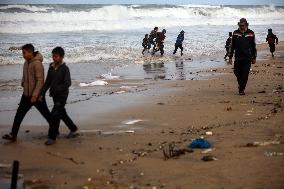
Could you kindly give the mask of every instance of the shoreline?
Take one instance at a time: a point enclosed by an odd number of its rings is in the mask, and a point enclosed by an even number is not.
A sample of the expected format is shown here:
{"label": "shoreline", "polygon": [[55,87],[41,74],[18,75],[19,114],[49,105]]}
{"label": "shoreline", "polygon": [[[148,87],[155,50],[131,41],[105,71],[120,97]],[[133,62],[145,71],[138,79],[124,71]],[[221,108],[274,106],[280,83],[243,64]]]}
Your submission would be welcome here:
{"label": "shoreline", "polygon": [[[84,133],[78,138],[70,140],[60,137],[56,145],[49,147],[43,145],[46,133],[44,127],[36,128],[23,126],[21,130],[20,141],[16,144],[5,144],[1,139],[0,146],[0,163],[7,163],[16,156],[22,164],[21,171],[24,175],[24,181],[38,180],[34,183],[54,188],[95,188],[173,188],[280,188],[284,186],[283,177],[284,173],[282,168],[284,165],[283,156],[268,156],[264,155],[271,152],[284,153],[283,139],[284,133],[283,127],[284,117],[283,109],[284,93],[272,93],[276,88],[283,85],[284,44],[281,42],[275,59],[258,60],[255,66],[253,65],[247,89],[247,95],[242,97],[236,94],[237,83],[230,67],[213,69],[215,71],[203,70],[204,73],[215,74],[208,80],[149,80],[146,86],[147,90],[135,93],[110,96],[105,101],[93,100],[93,107],[103,107],[104,104],[113,105],[124,95],[126,99],[121,102],[122,108],[100,113],[93,118],[86,120],[83,129],[94,129],[93,125],[100,130],[106,128],[113,128],[117,130],[134,130],[134,133],[102,134],[98,132],[90,133]],[[181,148],[189,144],[193,138],[199,138],[202,134],[214,147],[214,151],[207,153],[214,156],[219,160],[210,162],[204,162],[200,160],[204,155],[199,149],[181,156],[177,159],[163,160],[162,148],[172,143]],[[241,147],[255,141],[261,142],[279,140],[280,144],[255,147]],[[70,111],[72,118],[77,112],[84,113],[75,103]],[[82,106],[88,109],[92,108],[92,101],[84,101]],[[143,120],[128,126],[124,121]],[[0,179],[5,175],[6,169],[0,169]],[[211,131],[214,135],[206,136],[205,131]],[[31,132],[25,133],[26,129],[30,128]],[[143,81],[140,86],[145,87]],[[133,104],[129,106],[125,101]],[[266,52],[260,55],[265,57]],[[70,162],[71,157],[75,162]],[[260,49],[265,48],[263,44]],[[64,133],[66,129],[62,126]],[[1,135],[4,130],[0,130]]]}

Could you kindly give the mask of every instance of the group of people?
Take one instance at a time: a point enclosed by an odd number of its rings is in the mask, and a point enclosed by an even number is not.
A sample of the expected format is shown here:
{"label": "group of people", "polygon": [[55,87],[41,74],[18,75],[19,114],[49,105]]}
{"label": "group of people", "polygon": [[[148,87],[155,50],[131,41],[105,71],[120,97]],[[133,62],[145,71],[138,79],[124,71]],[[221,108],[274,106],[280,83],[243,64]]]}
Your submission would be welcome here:
{"label": "group of people", "polygon": [[[164,29],[160,32],[158,32],[158,27],[154,27],[154,29],[149,33],[151,34],[145,34],[145,36],[142,42],[142,46],[143,48],[142,52],[143,56],[146,50],[147,51],[150,53],[151,46],[153,45],[153,48],[151,53],[153,56],[156,52],[160,51],[161,56],[163,56],[164,52],[164,41],[166,37],[165,34],[166,34],[166,30]],[[184,33],[186,33],[182,30],[179,34],[176,40],[175,47],[173,54],[177,54],[176,53],[179,47],[181,50],[181,57],[183,54],[183,48],[182,44],[184,40]]]}
{"label": "group of people", "polygon": [[[23,68],[23,76],[22,81],[23,93],[14,120],[11,132],[9,134],[5,134],[2,138],[13,142],[17,140],[17,137],[20,126],[26,114],[34,105],[37,109],[47,121],[49,125],[48,138],[45,144],[50,145],[54,144],[59,133],[59,127],[61,119],[66,125],[70,131],[66,138],[73,138],[78,136],[78,128],[67,114],[65,107],[69,92],[69,88],[71,85],[70,70],[64,62],[64,57],[65,53],[63,47],[57,47],[52,50],[52,55],[53,61],[50,65],[45,82],[44,81],[44,76],[43,57],[38,50],[37,52],[32,44],[27,44],[21,47],[25,62]],[[234,73],[237,78],[238,84],[239,95],[245,95],[245,90],[248,79],[251,64],[255,64],[257,53],[254,32],[248,28],[249,24],[245,18],[242,18],[238,23],[238,29],[229,33],[229,38],[226,43],[225,47],[227,51],[225,58],[229,57],[229,63],[232,64],[232,58],[235,57],[234,66]],[[155,54],[159,50],[162,56],[164,53],[164,42],[166,30],[164,29],[160,32],[158,32],[158,27],[155,27],[153,31],[151,31],[150,35],[146,34],[142,44],[144,48],[142,54],[153,46],[152,54]],[[266,41],[268,42],[272,56],[275,50],[275,43],[278,44],[278,38],[272,33],[272,29],[269,29]],[[182,44],[184,39],[184,31],[181,31],[177,38],[173,54],[175,54],[180,47],[181,51],[181,57],[183,54],[183,48]],[[51,113],[49,110],[45,99],[45,95],[48,89],[54,103]]]}
{"label": "group of people", "polygon": [[[13,142],[17,141],[17,137],[20,126],[27,112],[34,106],[41,114],[45,118],[49,125],[48,139],[45,143],[46,145],[50,145],[54,144],[59,133],[59,127],[61,119],[66,125],[70,131],[66,138],[73,138],[78,136],[78,128],[67,114],[65,107],[69,92],[69,88],[71,85],[71,80],[69,68],[67,66],[64,62],[64,57],[65,53],[63,47],[57,47],[52,50],[52,55],[53,61],[50,65],[45,82],[44,81],[44,74],[43,57],[40,52],[36,51],[32,44],[27,44],[22,47],[22,53],[25,60],[23,68],[23,75],[21,84],[23,88],[23,93],[16,113],[11,131],[9,134],[5,134],[2,138]],[[54,104],[51,113],[49,110],[45,98],[45,93],[49,90],[50,95],[53,99]]]}

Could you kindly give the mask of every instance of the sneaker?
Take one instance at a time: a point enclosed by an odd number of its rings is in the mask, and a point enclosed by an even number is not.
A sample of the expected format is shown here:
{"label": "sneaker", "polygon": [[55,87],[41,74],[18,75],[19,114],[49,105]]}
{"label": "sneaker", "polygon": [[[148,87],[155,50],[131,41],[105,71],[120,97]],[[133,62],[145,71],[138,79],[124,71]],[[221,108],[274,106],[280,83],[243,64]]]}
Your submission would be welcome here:
{"label": "sneaker", "polygon": [[2,139],[8,140],[12,142],[15,142],[17,139],[17,137],[12,135],[13,134],[6,134],[2,136]]}
{"label": "sneaker", "polygon": [[71,138],[75,138],[79,136],[79,133],[76,131],[78,130],[74,131],[70,131],[68,135],[65,137],[69,139]]}
{"label": "sneaker", "polygon": [[49,138],[45,143],[46,146],[47,144],[47,146],[55,144],[55,140]]}

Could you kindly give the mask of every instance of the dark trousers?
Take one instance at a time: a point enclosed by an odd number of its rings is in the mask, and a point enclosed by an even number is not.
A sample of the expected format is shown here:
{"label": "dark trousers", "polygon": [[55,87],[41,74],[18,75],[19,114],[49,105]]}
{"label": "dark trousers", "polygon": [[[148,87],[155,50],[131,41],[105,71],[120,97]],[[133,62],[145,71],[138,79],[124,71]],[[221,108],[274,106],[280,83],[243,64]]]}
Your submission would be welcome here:
{"label": "dark trousers", "polygon": [[229,55],[230,51],[230,47],[226,47],[226,53],[224,58],[226,59]]}
{"label": "dark trousers", "polygon": [[269,44],[271,54],[272,53],[276,52],[275,51],[275,45],[276,44],[273,43]]}
{"label": "dark trousers", "polygon": [[179,47],[181,50],[181,54],[183,52],[183,48],[182,44],[175,44],[175,49],[173,53],[174,55],[177,51]]}
{"label": "dark trousers", "polygon": [[23,95],[22,95],[20,103],[15,116],[11,133],[11,135],[16,136],[17,136],[20,126],[26,114],[31,108],[33,106],[37,107],[36,108],[47,121],[50,125],[51,121],[51,115],[46,103],[45,99],[44,99],[41,101],[37,101],[36,103],[32,104],[31,101],[31,97],[27,97]]}
{"label": "dark trousers", "polygon": [[251,66],[251,60],[249,59],[244,59],[240,60],[235,60],[234,67],[234,73],[237,78],[237,79],[239,86],[239,91],[244,91],[246,87],[250,70]]}
{"label": "dark trousers", "polygon": [[77,126],[76,126],[68,115],[65,108],[67,97],[63,97],[53,97],[54,106],[51,112],[52,119],[52,123],[50,127],[48,135],[50,139],[56,140],[57,134],[59,129],[60,121],[61,120],[64,122],[69,129],[69,130],[73,132],[77,130],[78,129]]}

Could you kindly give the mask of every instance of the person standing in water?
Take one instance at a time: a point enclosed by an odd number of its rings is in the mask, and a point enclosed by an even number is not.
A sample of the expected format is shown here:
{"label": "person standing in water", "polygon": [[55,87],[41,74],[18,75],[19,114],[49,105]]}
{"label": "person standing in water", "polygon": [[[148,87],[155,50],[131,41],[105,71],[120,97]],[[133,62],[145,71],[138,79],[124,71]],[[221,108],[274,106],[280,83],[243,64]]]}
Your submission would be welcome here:
{"label": "person standing in water", "polygon": [[143,56],[145,51],[148,50],[149,53],[150,46],[149,41],[148,34],[145,34],[145,36],[142,43],[143,50],[142,51]]}
{"label": "person standing in water", "polygon": [[274,57],[275,47],[275,42],[277,46],[278,42],[278,40],[277,36],[273,34],[272,29],[268,29],[268,34],[266,40],[266,42],[268,42],[270,49],[270,51],[272,55],[272,57]]}
{"label": "person standing in water", "polygon": [[154,27],[154,28],[150,33],[149,38],[148,42],[149,40],[149,47],[148,47],[150,50],[151,46],[152,44],[153,46],[153,52],[156,46],[155,40],[157,36],[158,28],[159,27]]}
{"label": "person standing in water", "polygon": [[21,84],[23,88],[23,92],[14,120],[11,132],[3,136],[2,138],[14,142],[17,140],[17,136],[22,122],[27,112],[35,105],[36,108],[47,121],[50,126],[51,122],[51,115],[46,103],[45,98],[43,98],[39,101],[40,92],[44,84],[44,76],[43,57],[39,51],[35,51],[33,44],[27,44],[22,47],[22,51],[23,57],[25,61],[23,68],[23,75]]}
{"label": "person standing in water", "polygon": [[165,34],[166,34],[166,30],[164,29],[163,28],[162,32],[157,32],[156,44],[156,48],[153,50],[152,55],[156,54],[155,53],[155,52],[160,51],[162,57],[164,53],[164,41],[166,37]]}
{"label": "person standing in water", "polygon": [[226,53],[224,57],[225,61],[229,55],[231,50],[232,40],[232,32],[229,32],[229,36],[227,40],[226,41],[225,50],[226,48]]}
{"label": "person standing in water", "polygon": [[178,36],[176,40],[175,46],[175,50],[174,50],[173,54],[177,54],[176,53],[179,47],[181,50],[181,56],[183,56],[183,48],[182,44],[184,40],[184,33],[186,33],[182,30]]}
{"label": "person standing in water", "polygon": [[44,98],[46,92],[49,89],[50,95],[53,99],[54,104],[53,108],[51,112],[52,118],[52,123],[49,130],[47,143],[46,141],[45,145],[51,145],[55,143],[59,129],[60,121],[61,119],[65,124],[69,128],[70,132],[67,136],[67,138],[72,138],[78,136],[78,129],[77,127],[68,115],[65,108],[66,103],[69,93],[69,88],[71,85],[71,80],[70,73],[69,69],[63,60],[65,55],[64,49],[61,47],[57,47],[52,50],[52,55],[53,61],[50,65],[47,75],[41,94],[40,100]]}
{"label": "person standing in water", "polygon": [[245,18],[241,18],[238,24],[239,28],[239,29],[234,31],[233,33],[231,51],[229,57],[229,63],[232,64],[232,58],[235,54],[234,69],[234,73],[237,78],[238,83],[239,87],[239,95],[245,95],[245,90],[247,83],[251,65],[256,63],[257,49],[256,51],[255,35],[253,31],[249,29],[248,28],[249,24]]}

